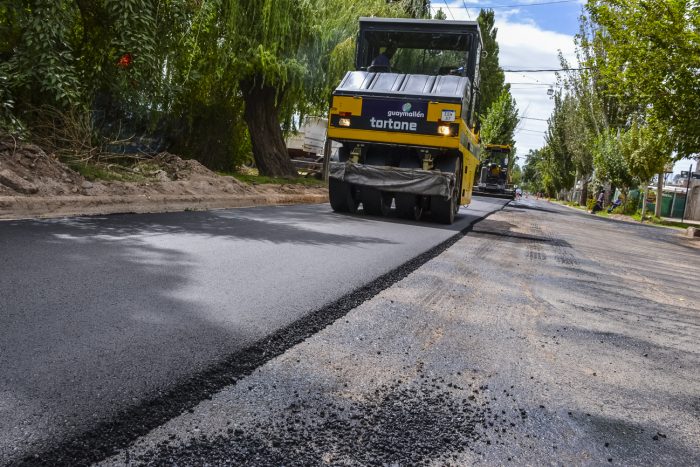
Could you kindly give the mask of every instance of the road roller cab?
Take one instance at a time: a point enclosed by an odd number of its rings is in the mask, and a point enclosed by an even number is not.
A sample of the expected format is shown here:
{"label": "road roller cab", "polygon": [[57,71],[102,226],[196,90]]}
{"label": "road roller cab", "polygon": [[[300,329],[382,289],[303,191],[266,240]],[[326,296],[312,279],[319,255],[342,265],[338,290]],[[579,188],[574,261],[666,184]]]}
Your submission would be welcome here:
{"label": "road roller cab", "polygon": [[513,199],[515,195],[515,191],[511,179],[510,166],[511,168],[510,160],[512,149],[510,145],[486,144],[481,152],[481,159],[477,173],[478,178],[473,189],[474,193],[483,196],[489,196],[509,199]]}

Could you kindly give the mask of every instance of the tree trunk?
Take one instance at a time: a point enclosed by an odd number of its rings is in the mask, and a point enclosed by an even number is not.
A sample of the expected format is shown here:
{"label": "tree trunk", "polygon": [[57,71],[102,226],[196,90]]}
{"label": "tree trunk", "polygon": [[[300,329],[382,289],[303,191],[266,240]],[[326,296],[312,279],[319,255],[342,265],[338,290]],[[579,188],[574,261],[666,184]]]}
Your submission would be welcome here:
{"label": "tree trunk", "polygon": [[643,200],[642,201],[642,209],[640,222],[643,222],[646,212],[647,199],[648,191],[648,183],[645,183],[645,186],[642,195]]}
{"label": "tree trunk", "polygon": [[248,127],[251,140],[254,159],[260,175],[292,178],[297,177],[298,173],[292,164],[286,148],[278,117],[278,106],[276,100],[276,91],[273,87],[252,85],[244,87],[243,94],[245,105],[244,117]]}
{"label": "tree trunk", "polygon": [[583,176],[582,181],[582,186],[579,201],[579,205],[582,206],[587,206],[588,190],[588,178],[587,176]]}
{"label": "tree trunk", "polygon": [[663,178],[664,175],[663,172],[658,174],[657,188],[657,192],[655,208],[655,217],[661,217],[662,208],[663,194],[663,183],[664,179]]}

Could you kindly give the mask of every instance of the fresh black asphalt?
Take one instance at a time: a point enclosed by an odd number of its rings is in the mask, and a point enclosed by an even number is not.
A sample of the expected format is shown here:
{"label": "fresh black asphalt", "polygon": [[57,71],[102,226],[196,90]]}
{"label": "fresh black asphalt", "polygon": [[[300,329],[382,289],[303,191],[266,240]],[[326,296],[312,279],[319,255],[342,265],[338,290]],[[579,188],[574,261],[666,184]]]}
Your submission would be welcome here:
{"label": "fresh black asphalt", "polygon": [[469,208],[463,208],[453,226],[334,214],[324,205],[142,215],[125,215],[38,221],[11,221],[0,224],[0,464],[21,462],[78,464],[94,461],[199,402],[361,303],[438,253],[476,221],[504,206],[504,200],[476,199]]}

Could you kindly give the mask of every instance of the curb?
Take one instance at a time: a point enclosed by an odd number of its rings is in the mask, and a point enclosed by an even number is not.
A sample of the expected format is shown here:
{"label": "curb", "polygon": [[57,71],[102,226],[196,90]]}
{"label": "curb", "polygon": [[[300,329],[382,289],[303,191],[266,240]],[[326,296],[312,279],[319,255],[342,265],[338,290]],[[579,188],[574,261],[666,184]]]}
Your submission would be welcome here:
{"label": "curb", "polygon": [[308,204],[328,203],[328,194],[309,194],[305,195],[281,194],[266,194],[264,195],[225,196],[217,195],[143,195],[121,196],[94,196],[36,197],[10,196],[0,197],[0,220],[14,220],[32,218],[47,218],[130,213],[152,213],[235,208],[275,205]]}

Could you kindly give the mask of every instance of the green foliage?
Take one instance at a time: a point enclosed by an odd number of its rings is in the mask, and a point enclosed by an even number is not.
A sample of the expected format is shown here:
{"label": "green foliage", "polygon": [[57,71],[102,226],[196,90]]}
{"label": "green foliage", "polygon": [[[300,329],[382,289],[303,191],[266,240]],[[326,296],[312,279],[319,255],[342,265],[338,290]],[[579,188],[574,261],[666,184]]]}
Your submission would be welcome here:
{"label": "green foliage", "polygon": [[0,80],[5,82],[5,88],[10,90],[14,102],[20,106],[45,103],[62,106],[81,105],[84,97],[79,71],[74,54],[75,44],[75,22],[78,12],[75,4],[48,0],[35,0],[30,2],[14,1],[6,3],[2,8],[13,22],[6,25],[10,32],[3,33],[3,60],[0,64]]}
{"label": "green foliage", "polygon": [[629,169],[627,162],[622,152],[621,137],[613,130],[607,130],[599,135],[595,140],[593,149],[594,157],[593,161],[597,177],[603,180],[609,180],[614,186],[628,189],[637,183]]}
{"label": "green foliage", "polygon": [[570,135],[571,123],[571,107],[574,101],[569,95],[562,98],[561,93],[556,93],[554,97],[554,111],[548,122],[548,128],[545,138],[545,147],[543,154],[546,161],[538,167],[544,172],[542,177],[546,191],[552,195],[560,190],[572,188],[576,169],[574,158],[570,147],[571,141]]}
{"label": "green foliage", "polygon": [[[583,181],[582,199],[586,197],[587,182],[595,172],[595,180],[609,182],[625,190],[639,183],[646,185],[653,176],[661,171],[675,149],[681,151],[681,144],[675,128],[681,124],[682,113],[678,112],[672,125],[655,108],[662,101],[668,104],[694,102],[699,94],[679,100],[661,89],[675,72],[678,63],[671,58],[677,53],[665,54],[657,42],[677,45],[685,39],[667,37],[667,34],[679,34],[689,26],[660,25],[656,22],[670,21],[670,16],[660,20],[652,14],[644,18],[635,15],[643,10],[649,13],[661,3],[656,0],[641,2],[622,0],[590,1],[587,7],[592,17],[581,16],[580,31],[575,40],[577,65],[571,66],[562,58],[562,66],[566,71],[558,78],[561,89],[555,96],[555,109],[549,124],[545,147],[540,161],[529,170],[540,170],[538,181],[549,192],[554,187],[570,188],[570,175],[574,173]],[[683,9],[684,1],[673,1],[660,18]],[[643,98],[645,92],[656,93],[661,99]],[[655,57],[646,64],[637,63],[650,54]],[[655,82],[656,88],[646,88],[649,79]],[[697,91],[700,81],[696,73],[694,86]],[[697,10],[679,23],[693,17]],[[650,29],[642,31],[641,23]],[[696,126],[698,119],[693,115],[693,121]],[[640,24],[632,24],[632,17]],[[641,79],[641,70],[647,74]]]}
{"label": "green foliage", "polygon": [[441,9],[443,8],[438,8],[438,9],[435,14],[434,13],[433,19],[442,20],[446,20],[447,18],[447,14]]}
{"label": "green foliage", "polygon": [[511,95],[509,89],[503,89],[498,97],[491,107],[487,116],[482,122],[481,133],[481,138],[484,143],[491,144],[509,145],[513,148],[515,143],[514,138],[515,130],[519,122],[518,113],[518,109],[515,100]]}
{"label": "green foliage", "polygon": [[522,182],[523,172],[519,165],[515,164],[514,164],[511,171],[511,182],[513,185],[520,186]]}
{"label": "green foliage", "polygon": [[619,95],[621,99],[635,104],[647,114],[649,119],[655,120],[668,129],[670,142],[678,158],[700,153],[700,124],[696,113],[700,106],[700,76],[697,71],[700,66],[700,9],[694,0],[589,0],[586,6],[593,20],[602,27],[595,34],[604,45],[606,61],[598,64],[604,81],[611,93]]}
{"label": "green foliage", "polygon": [[588,198],[586,202],[586,209],[591,212],[597,203],[596,199],[592,198]]}
{"label": "green foliage", "polygon": [[480,135],[482,142],[486,144],[510,145],[511,149],[510,156],[508,159],[508,171],[512,176],[515,163],[515,156],[516,152],[514,139],[515,131],[519,121],[518,116],[518,109],[514,98],[512,97],[508,88],[504,88],[498,98],[493,104],[482,124]]}
{"label": "green foliage", "polygon": [[620,150],[632,176],[637,178],[645,187],[654,175],[663,172],[664,167],[670,157],[669,143],[664,130],[653,124],[642,125],[635,121],[629,130],[622,135],[620,142]]}
{"label": "green foliage", "polygon": [[496,39],[498,30],[495,26],[495,15],[493,10],[489,9],[485,10],[481,9],[477,20],[480,27],[485,53],[480,62],[480,97],[479,110],[483,116],[487,116],[492,106],[498,99],[504,89],[505,77],[504,73],[499,64],[499,46]]}
{"label": "green foliage", "polygon": [[261,86],[272,88],[275,98],[266,112],[291,129],[292,116],[327,113],[329,95],[347,70],[353,69],[354,42],[359,16],[426,17],[429,12],[428,0],[198,0],[3,0],[0,4],[0,131],[31,136],[46,122],[39,108],[49,105],[67,116],[82,112],[91,122],[93,141],[148,135],[161,140],[169,150],[197,159],[214,169],[231,170],[251,160],[251,132],[244,118],[244,91]]}

